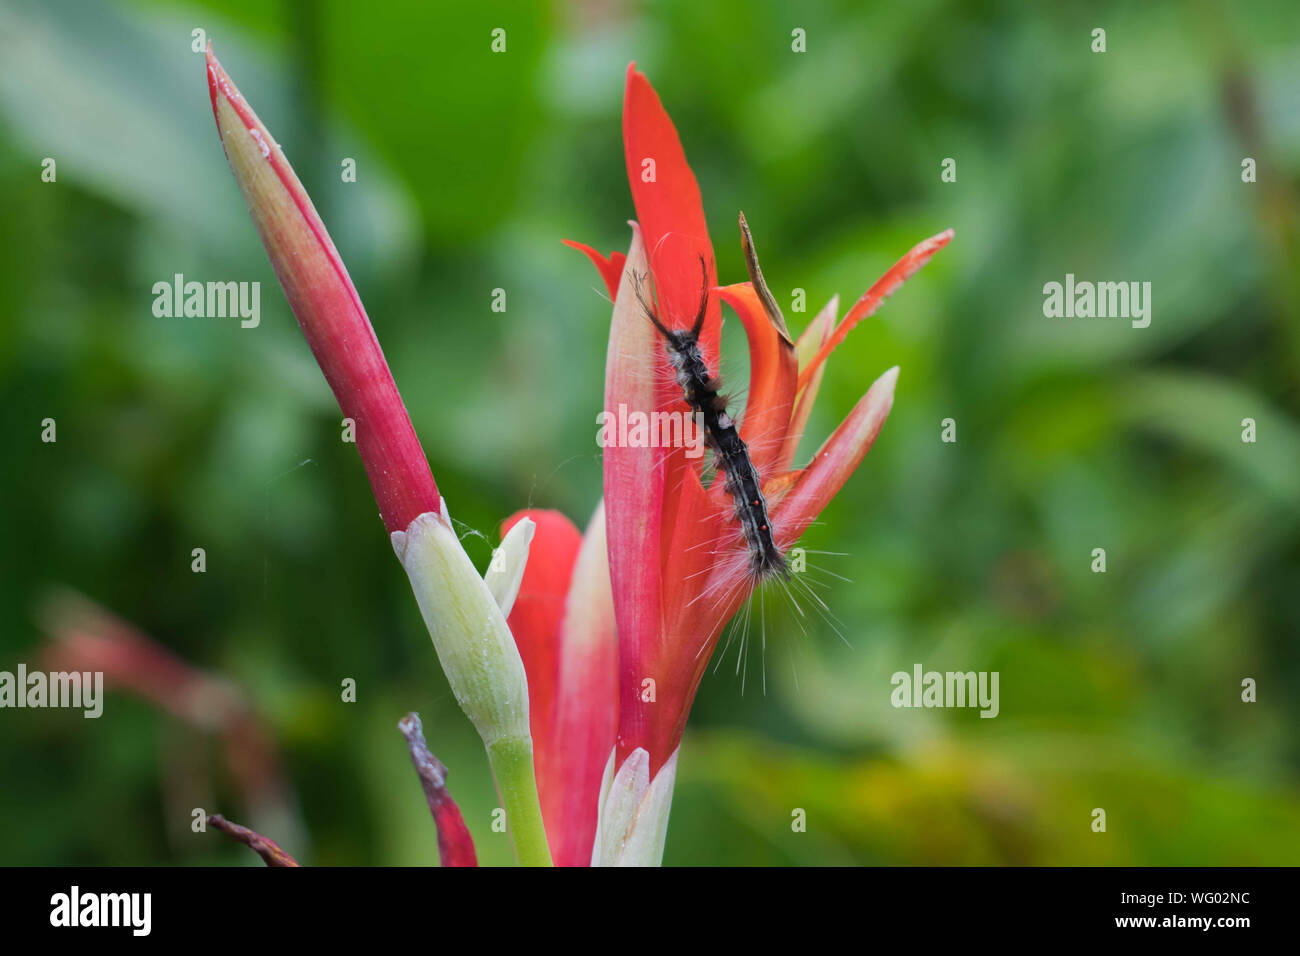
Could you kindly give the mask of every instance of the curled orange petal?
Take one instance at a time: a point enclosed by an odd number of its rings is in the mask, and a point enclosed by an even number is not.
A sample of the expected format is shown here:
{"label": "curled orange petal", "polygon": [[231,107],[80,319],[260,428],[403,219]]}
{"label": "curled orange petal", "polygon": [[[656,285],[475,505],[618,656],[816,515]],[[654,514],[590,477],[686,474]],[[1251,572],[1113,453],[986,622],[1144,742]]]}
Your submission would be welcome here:
{"label": "curled orange petal", "polygon": [[797,361],[794,347],[788,343],[769,318],[752,283],[740,283],[718,289],[718,296],[735,310],[745,329],[749,343],[750,375],[748,395],[739,433],[749,450],[751,459],[761,475],[769,473],[771,465],[780,459],[791,417],[797,376]]}

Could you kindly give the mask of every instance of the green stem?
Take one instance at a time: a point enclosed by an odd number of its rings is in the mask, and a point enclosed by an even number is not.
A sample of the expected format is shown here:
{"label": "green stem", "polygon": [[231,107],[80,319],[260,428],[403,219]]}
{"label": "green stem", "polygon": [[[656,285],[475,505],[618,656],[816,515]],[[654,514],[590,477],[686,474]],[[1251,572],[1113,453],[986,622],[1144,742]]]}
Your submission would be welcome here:
{"label": "green stem", "polygon": [[507,823],[513,840],[518,861],[523,866],[553,866],[542,818],[534,770],[532,741],[530,736],[502,738],[487,746],[489,760],[505,810]]}

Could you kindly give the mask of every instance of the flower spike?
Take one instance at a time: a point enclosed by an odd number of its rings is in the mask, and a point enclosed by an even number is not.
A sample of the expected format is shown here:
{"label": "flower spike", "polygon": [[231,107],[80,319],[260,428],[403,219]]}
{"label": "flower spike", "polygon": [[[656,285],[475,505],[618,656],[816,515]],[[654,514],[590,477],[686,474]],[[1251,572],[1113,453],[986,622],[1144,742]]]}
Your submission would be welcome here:
{"label": "flower spike", "polygon": [[403,531],[419,514],[440,508],[437,486],[361,300],[318,213],[277,143],[217,60],[209,43],[206,56],[212,109],[227,159],[291,308],[345,416],[355,421],[356,443],[388,532]]}

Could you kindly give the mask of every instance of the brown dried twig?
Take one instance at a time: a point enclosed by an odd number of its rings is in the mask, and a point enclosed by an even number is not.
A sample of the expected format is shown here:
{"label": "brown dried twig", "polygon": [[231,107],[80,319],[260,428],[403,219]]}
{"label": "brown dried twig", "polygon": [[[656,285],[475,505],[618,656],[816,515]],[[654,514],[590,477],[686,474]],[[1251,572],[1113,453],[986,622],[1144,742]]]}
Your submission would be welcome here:
{"label": "brown dried twig", "polygon": [[259,854],[268,867],[297,867],[302,866],[294,858],[273,841],[247,828],[227,820],[221,814],[214,814],[207,817],[208,822],[217,829],[233,839],[243,843]]}

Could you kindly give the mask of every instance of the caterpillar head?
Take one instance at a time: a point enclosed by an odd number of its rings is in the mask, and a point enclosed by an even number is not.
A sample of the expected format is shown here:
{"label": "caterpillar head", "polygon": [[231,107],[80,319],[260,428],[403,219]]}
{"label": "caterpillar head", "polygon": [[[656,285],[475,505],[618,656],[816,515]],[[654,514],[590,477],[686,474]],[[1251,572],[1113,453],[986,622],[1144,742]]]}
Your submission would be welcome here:
{"label": "caterpillar head", "polygon": [[648,276],[644,274],[634,275],[633,282],[638,301],[649,319],[660,333],[665,337],[671,349],[680,352],[695,344],[699,339],[707,312],[709,296],[709,286],[707,266],[704,258],[701,254],[699,261],[701,266],[702,282],[700,304],[692,326],[688,329],[669,329],[659,318],[656,310],[645,297],[645,286]]}

